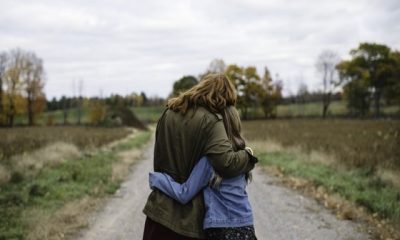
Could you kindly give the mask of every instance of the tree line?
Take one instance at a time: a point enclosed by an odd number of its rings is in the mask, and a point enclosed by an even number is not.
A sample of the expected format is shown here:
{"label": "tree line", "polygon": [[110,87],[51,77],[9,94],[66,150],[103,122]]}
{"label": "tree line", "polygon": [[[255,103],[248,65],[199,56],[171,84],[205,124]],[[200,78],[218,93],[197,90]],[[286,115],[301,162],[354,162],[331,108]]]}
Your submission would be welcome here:
{"label": "tree line", "polygon": [[278,75],[274,81],[267,67],[265,67],[264,72],[262,76],[258,73],[256,67],[252,66],[240,66],[236,64],[232,64],[226,65],[222,59],[214,59],[209,65],[205,72],[201,74],[198,78],[192,75],[188,75],[181,78],[174,83],[172,92],[170,97],[176,96],[197,84],[199,80],[204,76],[211,73],[223,73],[229,77],[235,87],[238,97],[237,106],[241,113],[244,119],[249,119],[253,117],[251,109],[262,108],[265,117],[277,117],[276,107],[282,98],[282,91],[283,85]]}
{"label": "tree line", "polygon": [[34,125],[35,116],[44,110],[46,106],[46,98],[44,93],[45,77],[45,73],[42,59],[40,58],[33,52],[20,49],[15,49],[5,52],[0,52],[0,126],[13,126],[16,114],[26,114],[28,118],[28,125]]}
{"label": "tree line", "polygon": [[[35,125],[35,121],[38,115],[45,111],[53,112],[58,111],[62,111],[62,124],[81,124],[83,115],[89,114],[90,123],[94,124],[98,124],[102,122],[106,116],[107,108],[151,106],[159,106],[164,104],[165,99],[157,97],[148,97],[144,92],[138,93],[134,92],[125,96],[115,94],[105,97],[86,97],[82,95],[83,85],[83,79],[79,80],[77,90],[74,82],[73,87],[74,96],[68,96],[64,95],[58,98],[54,97],[48,101],[44,92],[44,88],[46,81],[43,60],[32,51],[17,48],[7,51],[0,52],[0,126],[4,126],[11,127],[15,125],[15,120],[17,116],[27,119],[30,126]],[[53,125],[55,121],[55,115],[51,113],[47,117],[47,125]],[[73,123],[68,120],[73,111],[76,119]],[[75,95],[76,90],[79,94]]]}
{"label": "tree line", "polygon": [[[96,125],[101,124],[105,120],[107,113],[111,109],[143,107],[160,106],[165,103],[165,99],[155,96],[149,97],[143,92],[138,93],[133,92],[124,96],[119,94],[111,94],[110,96],[88,97],[81,96],[73,97],[69,97],[64,95],[58,98],[54,97],[47,102],[47,111],[51,112],[58,111],[62,111],[62,124],[67,125],[72,123],[68,120],[71,113],[81,108],[86,109],[89,116],[89,123]],[[80,124],[79,118],[79,114],[76,114],[76,124]],[[51,126],[51,123],[47,124]]]}
{"label": "tree line", "polygon": [[[263,71],[260,75],[255,66],[242,66],[235,64],[227,64],[221,59],[213,59],[204,72],[197,76],[187,75],[174,82],[173,88],[169,97],[175,96],[197,84],[204,75],[211,73],[224,73],[230,78],[236,89],[238,96],[237,106],[245,120],[261,116],[268,118],[277,118],[277,105],[284,104],[314,102],[321,102],[321,116],[326,117],[332,101],[345,99],[350,116],[369,116],[382,117],[382,105],[396,105],[400,108],[400,52],[382,44],[372,43],[360,43],[358,47],[350,50],[350,59],[342,60],[334,51],[326,50],[320,53],[316,60],[315,68],[320,77],[321,89],[314,92],[309,92],[306,84],[301,83],[296,96],[289,96],[283,97],[282,92],[284,86],[279,75],[272,76],[268,68],[264,67]],[[16,116],[26,116],[29,125],[34,125],[36,116],[46,110],[51,111],[62,110],[64,124],[69,124],[67,118],[73,108],[76,113],[77,119],[76,123],[80,124],[84,109],[90,109],[91,122],[98,123],[104,116],[106,107],[121,107],[160,106],[165,104],[165,99],[157,97],[149,97],[143,92],[129,94],[125,96],[116,94],[106,97],[95,97],[89,98],[82,95],[83,80],[79,82],[79,92],[78,96],[69,97],[65,95],[59,98],[53,98],[47,101],[44,91],[46,81],[43,60],[33,52],[17,48],[9,51],[0,52],[0,126],[13,126]]]}
{"label": "tree line", "polygon": [[372,43],[361,43],[358,47],[350,51],[351,60],[342,60],[336,52],[329,50],[322,51],[316,59],[315,68],[320,77],[322,88],[314,92],[309,92],[306,84],[301,82],[296,96],[282,96],[283,85],[279,75],[272,77],[266,66],[262,75],[258,73],[256,67],[252,66],[245,67],[234,64],[226,65],[222,59],[214,59],[209,65],[205,72],[196,77],[192,75],[186,75],[174,82],[173,89],[170,97],[175,96],[195,85],[205,75],[211,73],[223,73],[229,77],[236,89],[238,96],[237,106],[244,119],[254,118],[254,109],[261,109],[265,118],[277,118],[277,105],[282,104],[316,102],[321,102],[321,115],[324,119],[328,113],[331,102],[337,100],[345,99],[350,116],[358,116],[362,117],[371,115],[371,104],[373,104],[373,115],[380,118],[382,104],[389,105],[397,104],[400,110],[400,51],[392,50],[387,45]]}

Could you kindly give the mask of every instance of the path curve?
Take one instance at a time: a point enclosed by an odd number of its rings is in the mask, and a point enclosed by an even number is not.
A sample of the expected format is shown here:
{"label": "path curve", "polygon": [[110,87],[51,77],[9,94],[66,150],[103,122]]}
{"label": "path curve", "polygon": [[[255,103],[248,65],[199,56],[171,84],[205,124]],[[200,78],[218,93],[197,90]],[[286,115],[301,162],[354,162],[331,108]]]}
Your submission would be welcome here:
{"label": "path curve", "polygon": [[[369,239],[368,235],[359,231],[360,226],[352,221],[339,220],[332,214],[314,200],[303,196],[292,190],[274,184],[274,178],[267,175],[258,168],[253,171],[253,182],[249,185],[248,190],[255,217],[255,226],[258,239],[263,240],[267,239],[278,240],[336,240]],[[149,144],[143,151],[140,162],[134,165],[130,174],[115,195],[110,199],[102,210],[91,217],[89,227],[76,235],[73,239],[86,240],[138,240],[142,239],[145,216],[142,211],[150,191],[147,180],[148,172],[152,170],[153,154],[153,145]]]}

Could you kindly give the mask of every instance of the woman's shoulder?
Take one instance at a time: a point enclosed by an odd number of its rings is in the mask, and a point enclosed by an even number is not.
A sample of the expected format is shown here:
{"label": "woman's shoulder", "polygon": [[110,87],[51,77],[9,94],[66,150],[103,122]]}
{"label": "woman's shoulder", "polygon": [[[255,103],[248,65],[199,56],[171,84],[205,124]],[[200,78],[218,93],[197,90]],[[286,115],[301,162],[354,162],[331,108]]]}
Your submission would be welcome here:
{"label": "woman's shoulder", "polygon": [[207,118],[208,120],[213,121],[221,121],[222,119],[222,115],[218,113],[211,112],[211,111],[204,107],[200,106],[195,109],[192,109],[192,114],[197,115],[199,117]]}

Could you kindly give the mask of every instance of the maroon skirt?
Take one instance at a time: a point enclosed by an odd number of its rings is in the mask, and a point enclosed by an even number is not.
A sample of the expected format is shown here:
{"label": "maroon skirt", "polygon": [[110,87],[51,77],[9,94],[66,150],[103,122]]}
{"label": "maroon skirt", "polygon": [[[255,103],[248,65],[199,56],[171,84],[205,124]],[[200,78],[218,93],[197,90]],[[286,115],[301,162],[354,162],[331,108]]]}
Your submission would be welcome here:
{"label": "maroon skirt", "polygon": [[166,240],[197,240],[199,239],[193,238],[192,238],[177,234],[168,228],[152,220],[148,217],[146,217],[145,227],[144,229],[143,240],[161,240],[159,239]]}

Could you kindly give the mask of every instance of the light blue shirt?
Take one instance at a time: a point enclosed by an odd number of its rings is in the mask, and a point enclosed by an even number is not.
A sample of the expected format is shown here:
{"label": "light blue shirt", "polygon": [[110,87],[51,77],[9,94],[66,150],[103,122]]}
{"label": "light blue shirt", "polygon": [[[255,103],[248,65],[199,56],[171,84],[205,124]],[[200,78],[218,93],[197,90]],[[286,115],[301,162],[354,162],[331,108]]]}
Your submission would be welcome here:
{"label": "light blue shirt", "polygon": [[149,173],[149,182],[151,188],[156,188],[160,190],[170,197],[183,204],[188,203],[199,191],[203,189],[203,194],[206,212],[203,224],[203,228],[239,227],[253,225],[253,216],[247,193],[245,189],[247,184],[244,174],[231,178],[222,180],[218,188],[210,187],[209,183],[214,171],[207,158],[203,156],[195,166],[186,182],[181,184],[176,182],[172,177],[165,173],[155,172]]}

